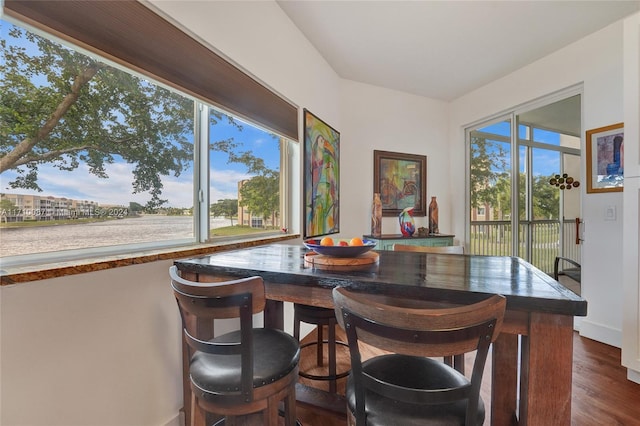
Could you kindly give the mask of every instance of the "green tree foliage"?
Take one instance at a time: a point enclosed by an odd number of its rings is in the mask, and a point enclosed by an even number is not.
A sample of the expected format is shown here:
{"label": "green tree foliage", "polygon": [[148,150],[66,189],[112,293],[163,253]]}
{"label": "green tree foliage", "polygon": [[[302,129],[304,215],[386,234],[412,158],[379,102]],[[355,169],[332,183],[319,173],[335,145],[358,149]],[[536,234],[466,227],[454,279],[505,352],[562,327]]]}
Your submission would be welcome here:
{"label": "green tree foliage", "polygon": [[0,223],[3,221],[8,223],[8,216],[15,216],[16,207],[12,201],[6,198],[0,199]]}
{"label": "green tree foliage", "polygon": [[[508,220],[511,216],[511,201],[512,195],[511,170],[507,169],[509,156],[504,143],[471,136],[471,206],[475,207],[489,205],[493,211],[493,217],[499,220]],[[533,220],[557,219],[559,215],[559,190],[548,183],[552,176],[535,176],[532,181],[533,201]],[[525,221],[527,185],[525,173],[519,173],[518,179],[519,191],[518,198],[519,218]]]}
{"label": "green tree foliage", "polygon": [[185,135],[191,134],[193,127],[193,101],[60,45],[2,21],[1,25],[8,28],[9,38],[0,40],[3,53],[1,64],[0,100],[0,173],[14,169],[19,176],[8,184],[13,188],[41,190],[38,184],[38,166],[47,163],[60,170],[73,171],[85,162],[91,173],[100,178],[108,178],[105,166],[121,159],[134,165],[133,193],[147,192],[151,194],[150,206],[159,206],[167,200],[160,200],[162,189],[161,176],[171,175],[178,176],[193,158],[193,145]]}
{"label": "green tree foliage", "polygon": [[[549,180],[553,175],[548,176],[535,176],[532,183],[533,199],[532,205],[533,209],[533,220],[542,220],[557,219],[559,216],[559,189],[549,184]],[[496,194],[496,204],[492,205],[494,217],[500,220],[505,220],[510,218],[511,212],[511,179],[508,174],[504,173],[498,176],[495,184]],[[526,220],[526,198],[527,190],[526,175],[523,173],[519,173],[519,194],[518,198],[519,216],[519,220]]]}
{"label": "green tree foliage", "polygon": [[277,215],[279,211],[279,173],[275,171],[270,171],[262,175],[253,177],[244,183],[240,190],[241,198],[240,205],[247,208],[254,216],[262,217],[265,228],[267,224],[267,219],[273,215]]}
{"label": "green tree foliage", "polygon": [[504,143],[487,140],[481,137],[472,136],[470,150],[470,189],[471,207],[479,207],[486,204],[493,206],[498,205],[498,198],[500,194],[504,189],[497,186],[496,184],[499,179],[503,179],[508,172],[507,168],[508,162],[508,154]]}
{"label": "green tree foliage", "polygon": [[184,209],[180,208],[167,208],[166,211],[166,215],[169,216],[183,216],[185,213]]}
{"label": "green tree foliage", "polygon": [[554,176],[550,175],[548,176],[536,176],[533,181],[533,220],[542,220],[557,219],[559,218],[560,196],[560,190],[553,185],[549,184],[549,180]]}
{"label": "green tree foliage", "polygon": [[211,216],[228,218],[231,222],[231,226],[233,226],[233,218],[237,216],[238,212],[238,199],[224,199],[217,202],[218,203],[211,204],[210,209]]}
{"label": "green tree foliage", "polygon": [[5,198],[3,198],[0,202],[0,211],[10,211],[15,209],[16,207],[14,203],[9,199]]}
{"label": "green tree foliage", "polygon": [[130,213],[137,214],[135,213],[143,212],[145,207],[140,204],[135,202],[130,202],[129,205],[129,209]]}
{"label": "green tree foliage", "polygon": [[507,173],[501,173],[497,176],[495,184],[496,196],[496,203],[492,205],[493,213],[493,217],[499,220],[509,220],[511,213],[511,176]]}

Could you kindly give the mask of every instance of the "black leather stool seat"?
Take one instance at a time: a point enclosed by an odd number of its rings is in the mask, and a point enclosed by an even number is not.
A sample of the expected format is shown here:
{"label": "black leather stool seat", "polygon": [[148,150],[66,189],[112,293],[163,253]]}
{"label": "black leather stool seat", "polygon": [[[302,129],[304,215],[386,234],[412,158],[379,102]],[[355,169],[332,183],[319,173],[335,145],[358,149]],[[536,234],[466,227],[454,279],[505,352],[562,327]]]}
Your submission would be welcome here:
{"label": "black leather stool seat", "polygon": [[[253,366],[254,388],[270,384],[285,376],[298,365],[300,354],[298,342],[291,336],[280,330],[262,328],[253,330],[254,353],[260,354]],[[215,394],[224,394],[230,392],[238,392],[241,387],[241,356],[215,355],[195,351],[190,366],[190,371],[192,382],[203,390]],[[236,331],[216,337],[210,341],[218,343],[238,342],[240,338],[240,331]]]}
{"label": "black leather stool seat", "polygon": [[[395,354],[372,358],[362,363],[363,372],[387,382],[398,386],[416,389],[446,389],[468,384],[469,380],[457,371],[436,360],[426,358]],[[397,425],[408,426],[419,425],[424,426],[465,425],[466,404],[464,400],[446,404],[434,405],[419,403],[414,404],[385,398],[368,389],[365,398],[366,425],[381,426]],[[348,407],[351,412],[355,414],[355,403],[354,386],[351,375],[347,382],[346,394]],[[477,414],[477,425],[482,425],[485,417],[484,403],[480,397]]]}

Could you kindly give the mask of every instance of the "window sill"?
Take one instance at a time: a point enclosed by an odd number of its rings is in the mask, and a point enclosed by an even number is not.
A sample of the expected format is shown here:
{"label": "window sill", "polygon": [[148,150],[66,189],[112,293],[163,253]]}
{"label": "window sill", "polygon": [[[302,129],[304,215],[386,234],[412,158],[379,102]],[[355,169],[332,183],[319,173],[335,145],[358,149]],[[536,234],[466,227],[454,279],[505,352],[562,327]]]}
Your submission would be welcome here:
{"label": "window sill", "polygon": [[20,267],[13,267],[0,270],[0,286],[17,284],[84,273],[165,260],[199,256],[212,253],[296,239],[300,235],[284,235],[275,238],[271,237],[237,242],[230,242],[226,244],[202,244],[176,248],[168,248],[146,251],[133,254],[127,254],[108,256],[97,259],[85,259],[78,261],[59,262],[48,264],[43,264]]}

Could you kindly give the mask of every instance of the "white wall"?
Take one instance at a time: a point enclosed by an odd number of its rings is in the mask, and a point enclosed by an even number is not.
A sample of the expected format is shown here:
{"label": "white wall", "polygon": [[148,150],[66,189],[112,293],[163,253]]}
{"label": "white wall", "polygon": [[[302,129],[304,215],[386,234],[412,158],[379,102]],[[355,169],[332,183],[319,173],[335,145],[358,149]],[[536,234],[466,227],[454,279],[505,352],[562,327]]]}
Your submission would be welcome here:
{"label": "white wall", "polygon": [[[577,84],[583,83],[583,131],[623,121],[622,76],[622,20],[534,63],[458,99],[451,106],[450,127],[451,165],[455,167],[464,157],[464,129],[468,124]],[[586,194],[585,156],[583,156],[583,169],[581,190],[583,195],[584,241],[582,253],[582,295],[588,302],[588,316],[580,322],[580,331],[582,335],[616,346],[620,346],[622,317],[621,303],[623,299],[621,269],[622,193]],[[464,192],[452,190],[455,194],[453,223],[455,233],[462,235],[466,217],[464,206]],[[618,213],[617,221],[604,221],[604,206],[615,206]],[[464,187],[464,174],[449,175],[455,188]],[[585,153],[584,139],[582,148]]]}
{"label": "white wall", "polygon": [[164,425],[174,420],[181,405],[181,362],[179,317],[167,276],[170,261],[165,261],[2,287],[1,310],[2,361],[1,369],[2,401],[0,424],[8,426],[21,425]]}
{"label": "white wall", "polygon": [[[427,156],[427,196],[437,196],[441,221],[438,223],[442,233],[449,233],[450,225],[449,205],[450,199],[446,177],[449,173],[448,166],[449,153],[446,145],[447,138],[447,103],[351,81],[343,80],[341,87],[342,125],[341,132],[341,190],[340,194],[341,220],[341,234],[346,237],[371,233],[370,220],[373,186],[373,150],[393,151]],[[383,218],[382,232],[400,234],[400,229],[397,217]],[[428,226],[427,217],[416,217],[416,227]]]}
{"label": "white wall", "polygon": [[[620,26],[615,25],[533,65],[450,104],[339,79],[274,2],[213,2],[153,1],[154,6],[174,18],[251,73],[302,108],[307,108],[341,132],[341,235],[347,236],[368,233],[372,187],[373,149],[425,154],[428,158],[428,196],[438,196],[442,231],[462,237],[466,218],[464,207],[464,143],[461,134],[462,125],[577,82],[585,81],[585,129],[621,121]],[[178,314],[167,278],[168,261],[0,287],[0,315],[2,392],[0,425],[160,425],[177,423],[177,409],[182,405],[179,362],[180,354]],[[605,224],[602,219],[602,206],[622,202],[617,195],[594,195],[585,198],[586,234],[584,288],[590,301],[588,321],[605,330],[620,330],[620,280],[614,269],[611,274],[599,265],[615,268],[619,254],[619,222]],[[394,218],[385,219],[383,232],[399,232]]]}

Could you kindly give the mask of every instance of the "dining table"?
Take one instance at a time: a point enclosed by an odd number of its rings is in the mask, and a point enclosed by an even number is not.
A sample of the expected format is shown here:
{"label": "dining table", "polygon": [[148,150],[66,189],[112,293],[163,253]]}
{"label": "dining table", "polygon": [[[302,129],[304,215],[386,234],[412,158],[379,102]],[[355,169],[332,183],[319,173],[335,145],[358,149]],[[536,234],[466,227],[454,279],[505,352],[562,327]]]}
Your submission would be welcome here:
{"label": "dining table", "polygon": [[[438,300],[453,303],[464,303],[494,294],[506,296],[507,304],[502,330],[491,349],[491,391],[490,412],[491,424],[500,426],[511,425],[571,425],[571,413],[574,316],[586,316],[587,301],[563,286],[549,275],[519,257],[468,255],[389,251],[381,250],[368,253],[376,260],[365,264],[322,265],[313,261],[313,253],[301,244],[269,244],[174,261],[184,278],[204,282],[258,275],[264,280],[267,303],[264,316],[265,326],[284,329],[284,301],[328,308],[333,308],[332,289],[339,285],[374,296],[399,298],[419,304],[421,300]],[[299,384],[296,391],[299,404],[346,415],[344,398]],[[190,401],[187,349],[183,347],[183,364],[185,405]],[[213,337],[213,325],[202,325],[199,329]]]}

